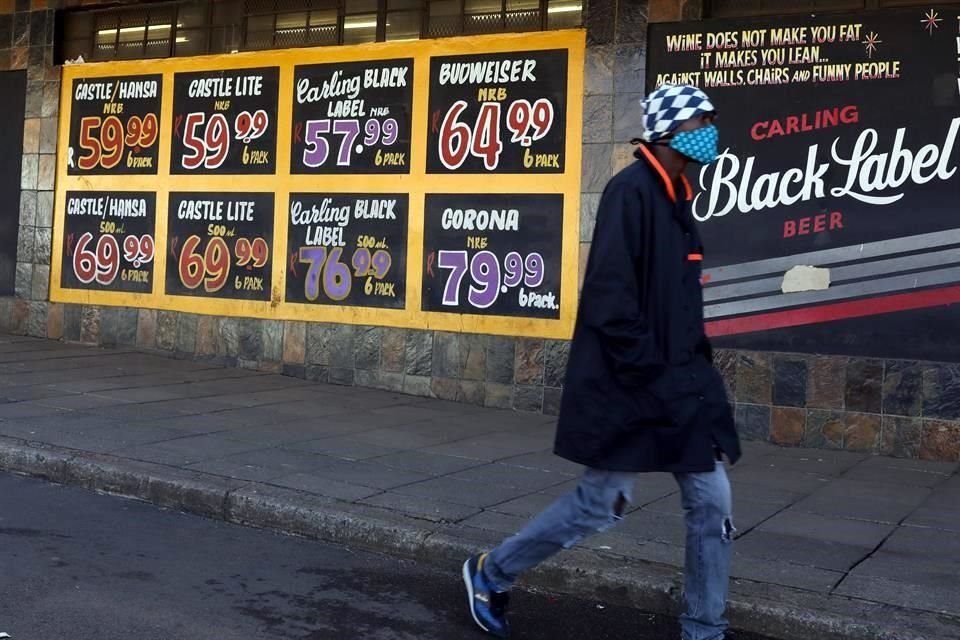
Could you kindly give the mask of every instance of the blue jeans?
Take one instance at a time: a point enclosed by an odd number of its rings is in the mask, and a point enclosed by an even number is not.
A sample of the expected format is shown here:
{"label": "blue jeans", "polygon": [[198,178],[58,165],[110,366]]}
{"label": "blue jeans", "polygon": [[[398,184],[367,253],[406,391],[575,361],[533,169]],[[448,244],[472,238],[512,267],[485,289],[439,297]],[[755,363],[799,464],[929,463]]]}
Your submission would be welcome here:
{"label": "blue jeans", "polygon": [[[713,472],[674,474],[682,493],[682,504],[686,514],[685,611],[680,620],[683,640],[722,640],[728,624],[724,616],[727,596],[733,534],[731,489],[723,463],[718,461]],[[483,566],[486,577],[498,590],[507,591],[522,572],[533,567],[561,550],[570,548],[590,534],[605,531],[622,519],[626,506],[631,500],[637,474],[605,471],[587,468],[576,489],[558,499],[517,534],[506,540],[490,553]]]}

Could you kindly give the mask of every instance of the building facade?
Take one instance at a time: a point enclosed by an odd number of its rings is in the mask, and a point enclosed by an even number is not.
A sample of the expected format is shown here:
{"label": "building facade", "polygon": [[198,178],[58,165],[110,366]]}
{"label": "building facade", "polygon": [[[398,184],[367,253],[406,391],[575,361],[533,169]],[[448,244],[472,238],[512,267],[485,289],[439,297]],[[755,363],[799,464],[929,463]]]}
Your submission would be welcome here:
{"label": "building facade", "polygon": [[[130,346],[338,384],[359,385],[482,405],[555,414],[558,409],[573,314],[601,191],[611,175],[634,159],[629,141],[639,133],[639,100],[657,80],[689,80],[717,90],[722,136],[731,131],[732,158],[756,157],[756,167],[803,168],[810,136],[825,150],[842,130],[871,130],[888,148],[898,129],[957,111],[960,23],[957,3],[866,0],[759,2],[715,0],[492,0],[344,0],[297,0],[114,4],[0,0],[0,77],[8,122],[0,136],[0,330],[106,346]],[[842,194],[843,180],[811,195],[792,210],[785,202],[756,206],[771,187],[723,176],[695,175],[712,193],[724,188],[740,206],[700,208],[707,250],[708,317],[743,436],[789,446],[850,450],[937,460],[960,460],[960,343],[952,339],[955,275],[949,211],[956,211],[957,163],[947,127],[901,136],[921,167],[899,203]],[[323,134],[295,127],[352,111],[384,116],[359,136],[370,139],[366,156],[342,146],[343,165],[316,157]],[[474,102],[497,102],[499,91],[527,108],[504,105],[502,147],[493,146]],[[508,65],[522,63],[469,84],[470,97],[450,79],[457,63]],[[951,55],[924,72],[906,52],[908,40]],[[352,68],[367,88],[334,103],[331,92]],[[885,272],[842,251],[869,244],[885,262]],[[874,104],[900,104],[904,123],[855,103],[864,94]],[[339,277],[328,261],[336,248],[354,250]],[[352,211],[351,225],[309,224],[336,219],[336,210]],[[108,113],[114,91],[125,91],[124,113]],[[773,41],[742,43],[748,31]],[[811,40],[818,29],[845,35]],[[242,141],[229,151],[219,144],[224,137]],[[218,112],[234,135],[219,134]],[[803,79],[804,69],[834,78]],[[459,128],[458,113],[477,127]]]}

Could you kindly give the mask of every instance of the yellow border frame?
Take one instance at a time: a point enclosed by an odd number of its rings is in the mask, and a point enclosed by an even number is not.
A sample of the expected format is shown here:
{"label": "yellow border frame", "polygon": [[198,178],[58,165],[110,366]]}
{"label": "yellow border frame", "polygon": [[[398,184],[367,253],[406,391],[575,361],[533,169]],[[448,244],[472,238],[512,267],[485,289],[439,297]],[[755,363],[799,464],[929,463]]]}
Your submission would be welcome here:
{"label": "yellow border frame", "polygon": [[[564,31],[243,53],[191,58],[87,64],[64,67],[62,76],[50,293],[51,302],[136,307],[214,315],[315,322],[326,322],[559,339],[571,337],[578,293],[580,187],[585,33],[581,30]],[[421,311],[422,287],[424,197],[426,193],[488,193],[491,175],[439,175],[426,173],[426,148],[430,58],[434,56],[518,52],[544,49],[568,49],[566,158],[564,174],[536,174],[537,193],[562,193],[564,197],[560,319],[552,320]],[[196,298],[163,294],[166,264],[168,194],[172,191],[266,191],[275,193],[273,255],[286,255],[289,192],[330,192],[409,193],[406,291],[406,310],[292,303],[284,302],[285,260],[273,260],[271,302]],[[414,71],[410,173],[402,175],[305,176],[289,174],[290,132],[291,127],[294,65],[414,57]],[[277,174],[256,176],[169,176],[173,99],[173,75],[177,72],[262,67],[280,67],[278,118]],[[151,191],[156,193],[156,248],[153,284],[152,294],[70,289],[61,288],[65,192],[82,191]],[[158,73],[163,75],[158,174],[147,176],[67,176],[66,157],[69,135],[72,84],[74,79]],[[495,175],[497,193],[530,193],[531,175]]]}

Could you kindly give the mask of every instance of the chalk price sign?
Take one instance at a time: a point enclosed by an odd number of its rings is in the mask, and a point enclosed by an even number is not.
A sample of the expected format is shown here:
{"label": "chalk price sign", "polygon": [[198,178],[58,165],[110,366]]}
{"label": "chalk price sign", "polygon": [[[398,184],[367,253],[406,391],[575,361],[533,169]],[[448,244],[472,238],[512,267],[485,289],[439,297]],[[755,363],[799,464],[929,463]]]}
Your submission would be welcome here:
{"label": "chalk price sign", "polygon": [[296,302],[388,308],[403,308],[405,303],[406,249],[408,210],[408,196],[403,194],[291,194],[288,236],[287,300]]}
{"label": "chalk price sign", "polygon": [[429,173],[459,172],[464,173],[563,173],[565,167],[567,50],[551,50],[499,54],[435,57],[431,59],[427,169]]}
{"label": "chalk price sign", "polygon": [[123,291],[145,293],[151,292],[153,279],[155,208],[155,194],[150,192],[67,192],[61,287],[66,288]]}
{"label": "chalk price sign", "polygon": [[551,318],[559,318],[563,204],[563,195],[427,194],[425,211],[425,261],[423,281],[423,309],[429,311]]}
{"label": "chalk price sign", "polygon": [[408,173],[410,168],[411,108],[412,99],[413,59],[401,59],[369,62],[304,65],[295,67],[291,170],[293,174],[372,173]]}
{"label": "chalk price sign", "polygon": [[279,68],[269,68],[180,73],[174,75],[174,120],[170,170],[172,174],[274,174],[276,169],[277,112]]}
{"label": "chalk price sign", "polygon": [[162,75],[149,75],[94,79],[76,79],[72,84],[69,144],[66,158],[68,175],[125,174],[156,174],[160,131],[159,120],[162,84]]}
{"label": "chalk price sign", "polygon": [[169,254],[167,258],[166,292],[170,294],[258,300],[269,300],[271,289],[271,249],[273,238],[273,193],[171,193],[169,208]]}

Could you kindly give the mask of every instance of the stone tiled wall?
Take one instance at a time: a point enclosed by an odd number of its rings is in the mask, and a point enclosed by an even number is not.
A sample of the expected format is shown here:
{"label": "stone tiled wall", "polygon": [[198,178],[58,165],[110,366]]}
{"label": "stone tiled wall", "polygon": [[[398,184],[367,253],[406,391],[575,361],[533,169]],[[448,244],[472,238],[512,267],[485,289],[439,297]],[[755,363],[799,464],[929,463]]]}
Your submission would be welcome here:
{"label": "stone tiled wall", "polygon": [[[569,346],[568,342],[361,326],[223,318],[154,310],[54,304],[48,302],[53,176],[59,70],[52,66],[52,7],[43,2],[0,0],[0,68],[27,68],[29,77],[25,131],[16,298],[0,298],[0,330],[106,346],[145,348],[184,358],[264,370],[336,384],[359,385],[488,406],[557,414]],[[716,359],[726,379],[742,436],[784,445],[859,451],[938,460],[960,460],[960,365],[720,350]],[[586,19],[588,42],[585,75],[580,255],[581,275],[589,250],[600,194],[610,176],[633,160],[629,139],[637,134],[638,104],[644,90],[647,21],[700,18],[701,0],[590,0]]]}
{"label": "stone tiled wall", "polygon": [[959,364],[733,351],[719,351],[716,361],[728,385],[728,393],[735,402],[737,422],[742,436],[788,446],[845,450],[933,460],[960,461],[960,368]]}

